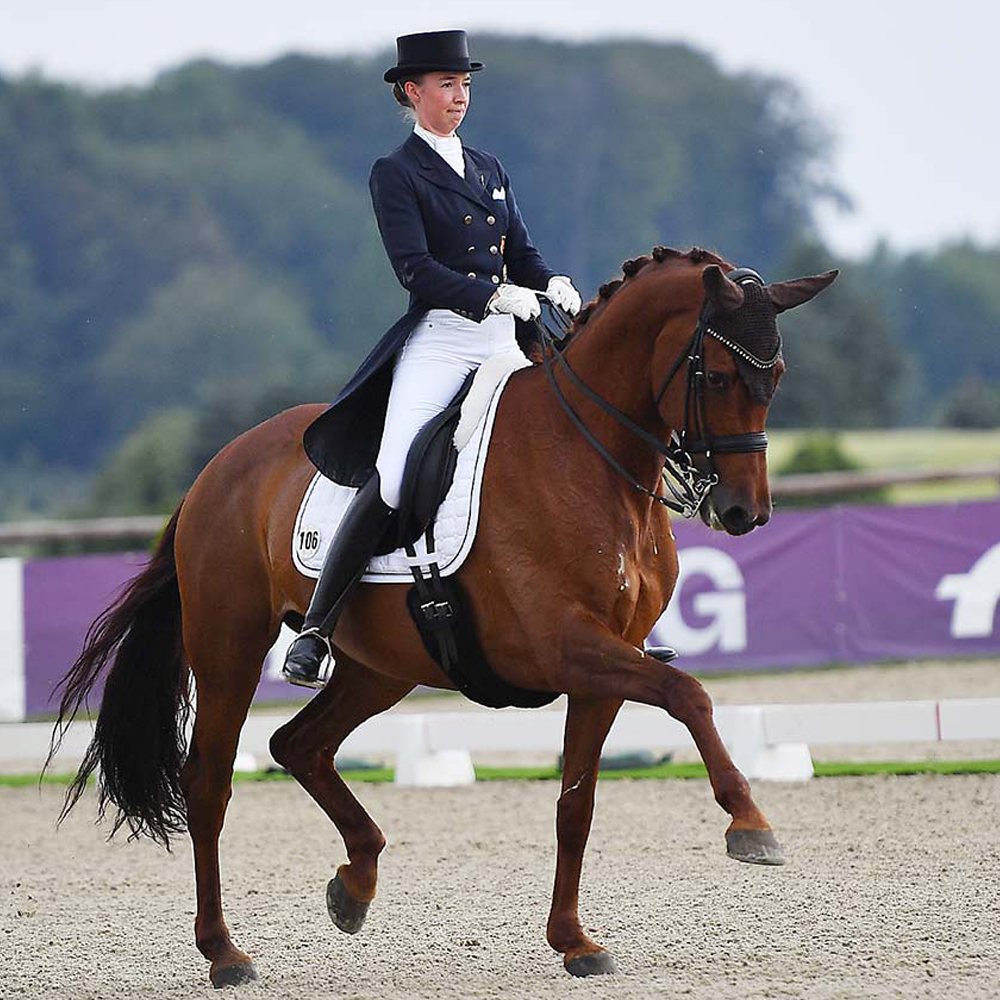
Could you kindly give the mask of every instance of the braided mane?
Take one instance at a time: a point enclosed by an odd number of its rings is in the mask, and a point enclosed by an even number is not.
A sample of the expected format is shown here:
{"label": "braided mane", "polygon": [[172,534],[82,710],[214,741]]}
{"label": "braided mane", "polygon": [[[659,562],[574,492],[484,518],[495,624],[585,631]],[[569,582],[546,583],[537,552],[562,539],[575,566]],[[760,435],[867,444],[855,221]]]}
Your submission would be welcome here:
{"label": "braided mane", "polygon": [[595,298],[585,304],[575,318],[569,333],[570,337],[587,323],[594,313],[627,281],[648,264],[654,262],[685,260],[696,264],[705,263],[728,264],[724,259],[712,251],[697,247],[693,247],[687,252],[664,246],[654,246],[649,254],[624,261],[621,266],[623,277],[616,278],[601,285]]}

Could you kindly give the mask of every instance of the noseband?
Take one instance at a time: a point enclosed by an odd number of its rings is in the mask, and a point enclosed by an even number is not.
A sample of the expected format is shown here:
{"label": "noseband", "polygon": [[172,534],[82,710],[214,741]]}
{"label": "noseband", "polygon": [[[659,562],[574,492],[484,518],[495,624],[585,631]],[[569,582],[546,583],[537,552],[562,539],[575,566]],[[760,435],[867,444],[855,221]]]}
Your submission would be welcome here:
{"label": "noseband", "polygon": [[[668,387],[686,362],[686,388],[683,428],[673,432],[669,443],[662,442],[588,387],[571,368],[558,346],[568,335],[572,322],[571,316],[552,302],[547,303],[557,327],[554,331],[542,317],[534,320],[541,341],[543,362],[549,380],[564,411],[591,446],[634,487],[654,500],[686,518],[694,517],[711,489],[719,481],[713,455],[762,452],[767,448],[766,432],[750,432],[734,435],[713,436],[708,428],[705,382],[704,341],[708,335],[715,339],[736,357],[756,368],[769,369],[777,365],[781,352],[780,336],[773,356],[766,360],[758,358],[741,345],[718,333],[709,324],[710,302],[705,298],[694,333],[672,366],[655,398],[657,409]],[[663,484],[671,494],[669,498],[650,490],[632,476],[589,430],[563,394],[556,380],[552,361],[553,357],[576,387],[619,423],[664,456]],[[737,284],[749,282],[764,285],[758,272],[740,267],[726,276]],[[692,455],[704,455],[708,470],[703,471],[694,464]]]}

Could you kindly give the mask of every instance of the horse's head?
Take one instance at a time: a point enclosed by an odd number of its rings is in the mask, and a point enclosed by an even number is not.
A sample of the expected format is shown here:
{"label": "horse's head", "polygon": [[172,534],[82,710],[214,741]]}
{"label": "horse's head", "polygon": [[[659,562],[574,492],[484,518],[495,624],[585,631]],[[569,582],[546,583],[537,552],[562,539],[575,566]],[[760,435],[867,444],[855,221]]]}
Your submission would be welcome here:
{"label": "horse's head", "polygon": [[703,269],[701,276],[703,298],[693,336],[690,310],[674,317],[658,337],[653,364],[653,389],[661,415],[700,471],[717,478],[700,508],[702,519],[710,526],[739,536],[768,521],[771,513],[771,499],[767,476],[764,427],[769,406],[784,369],[777,314],[810,300],[837,278],[838,270],[766,285],[754,271],[741,268],[728,272],[714,262]]}

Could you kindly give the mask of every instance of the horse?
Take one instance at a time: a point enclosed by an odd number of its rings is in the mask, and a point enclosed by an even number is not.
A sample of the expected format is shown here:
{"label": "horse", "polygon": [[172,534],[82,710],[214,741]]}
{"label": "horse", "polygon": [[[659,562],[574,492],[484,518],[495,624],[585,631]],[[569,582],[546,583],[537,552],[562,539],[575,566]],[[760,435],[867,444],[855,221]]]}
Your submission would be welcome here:
{"label": "horse", "polygon": [[[725,835],[729,856],[752,863],[783,863],[780,845],[714,726],[710,696],[696,679],[642,647],[670,598],[679,572],[663,472],[679,467],[700,490],[685,512],[734,535],[765,525],[771,513],[764,427],[771,396],[784,369],[775,315],[814,297],[838,272],[764,285],[757,277],[754,302],[731,264],[711,251],[658,248],[631,261],[577,314],[561,353],[544,338],[541,361],[514,373],[501,395],[485,469],[477,538],[459,573],[485,658],[500,679],[524,689],[568,695],[561,788],[556,810],[557,864],[546,938],[574,976],[615,972],[613,956],[584,932],[577,909],[582,862],[590,828],[602,745],[624,700],[661,708],[687,727],[705,763],[715,800],[731,818]],[[218,843],[228,802],[238,740],[268,652],[283,622],[300,621],[313,586],[291,563],[293,520],[314,470],[302,449],[302,433],[323,407],[303,404],[278,414],[231,441],[207,464],[172,515],[148,564],[91,626],[80,656],[65,677],[51,751],[100,677],[107,676],[93,739],[65,799],[61,819],[80,798],[89,776],[99,768],[99,815],[114,806],[113,834],[124,825],[165,845],[187,826],[193,845],[197,900],[195,938],[215,986],[238,985],[258,977],[250,956],[233,943],[222,912]],[[327,886],[328,913],[343,931],[359,931],[376,892],[378,858],[387,840],[334,767],[334,753],[356,726],[396,704],[416,686],[454,687],[425,648],[406,607],[406,585],[360,584],[351,592],[334,637],[337,664],[329,683],[270,738],[270,752],[324,810],[343,838],[347,857]],[[188,748],[185,736],[191,710],[195,715]],[[768,358],[753,354],[767,340]]]}

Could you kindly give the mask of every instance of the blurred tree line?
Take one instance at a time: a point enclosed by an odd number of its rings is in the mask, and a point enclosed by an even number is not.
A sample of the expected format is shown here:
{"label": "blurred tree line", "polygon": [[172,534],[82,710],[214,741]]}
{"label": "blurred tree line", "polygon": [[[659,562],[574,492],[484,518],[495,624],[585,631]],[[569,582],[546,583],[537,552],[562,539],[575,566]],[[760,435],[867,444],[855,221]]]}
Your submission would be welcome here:
{"label": "blurred tree line", "polygon": [[[250,425],[298,402],[328,399],[406,305],[378,239],[367,190],[369,165],[408,134],[380,76],[389,54],[371,60],[286,57],[264,65],[237,67],[199,61],[163,74],[152,85],[93,92],[32,77],[0,82],[0,519],[36,510],[110,513],[168,509],[216,449]],[[476,47],[489,68],[475,80],[473,106],[462,140],[501,155],[536,243],[555,270],[571,274],[586,297],[622,263],[658,243],[707,246],[772,278],[842,266],[842,279],[812,306],[783,320],[789,371],[772,411],[775,425],[847,427],[950,421],[965,427],[1000,424],[1000,355],[990,348],[1000,325],[1000,250],[961,244],[901,257],[883,247],[861,262],[836,262],[817,237],[813,211],[824,200],[846,203],[829,174],[829,137],[789,82],[757,75],[725,73],[706,55],[681,45],[612,42],[573,46],[538,40],[479,38]]]}

